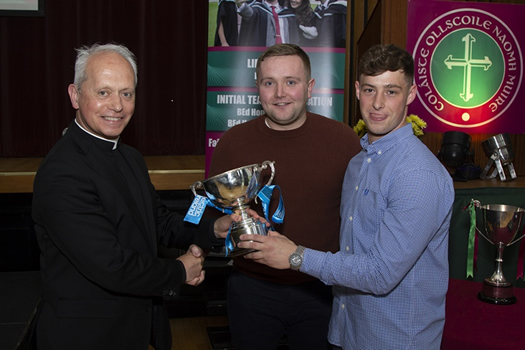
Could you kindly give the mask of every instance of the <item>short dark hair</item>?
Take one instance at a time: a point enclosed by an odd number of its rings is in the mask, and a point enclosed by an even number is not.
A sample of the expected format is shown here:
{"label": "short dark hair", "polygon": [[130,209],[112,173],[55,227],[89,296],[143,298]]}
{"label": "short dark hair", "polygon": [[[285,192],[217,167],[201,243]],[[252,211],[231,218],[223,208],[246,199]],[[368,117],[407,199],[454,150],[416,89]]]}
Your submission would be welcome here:
{"label": "short dark hair", "polygon": [[399,70],[403,72],[408,83],[412,84],[414,76],[414,61],[412,55],[405,50],[393,44],[387,45],[378,44],[373,46],[365,52],[359,62],[357,79],[360,79],[361,75],[372,76],[376,76],[388,71],[394,72]]}
{"label": "short dark hair", "polygon": [[256,67],[257,80],[260,75],[261,63],[267,58],[273,57],[288,56],[299,56],[303,63],[306,75],[307,81],[311,80],[311,65],[309,57],[298,45],[292,44],[277,44],[270,47],[263,52],[258,59]]}

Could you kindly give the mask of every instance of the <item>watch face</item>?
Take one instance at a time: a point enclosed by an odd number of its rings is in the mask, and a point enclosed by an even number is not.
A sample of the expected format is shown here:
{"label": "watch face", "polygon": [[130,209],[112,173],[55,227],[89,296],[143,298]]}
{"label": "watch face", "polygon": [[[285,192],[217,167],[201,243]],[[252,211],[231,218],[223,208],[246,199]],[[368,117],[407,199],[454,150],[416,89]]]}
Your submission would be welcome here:
{"label": "watch face", "polygon": [[292,255],[291,260],[292,265],[296,265],[294,266],[300,265],[302,260],[300,255]]}
{"label": "watch face", "polygon": [[301,246],[298,246],[295,252],[290,255],[289,260],[290,267],[292,270],[299,271],[300,268],[302,264],[303,258],[303,253],[305,248]]}

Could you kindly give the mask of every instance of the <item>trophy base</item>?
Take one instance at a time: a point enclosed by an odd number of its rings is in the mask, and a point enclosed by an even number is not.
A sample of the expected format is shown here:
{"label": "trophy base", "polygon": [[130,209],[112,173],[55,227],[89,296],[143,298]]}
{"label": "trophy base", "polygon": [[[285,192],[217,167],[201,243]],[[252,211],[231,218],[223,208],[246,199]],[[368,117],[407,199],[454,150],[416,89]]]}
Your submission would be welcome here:
{"label": "trophy base", "polygon": [[237,247],[237,244],[241,241],[239,237],[243,234],[252,234],[267,235],[268,230],[265,224],[259,221],[253,220],[252,218],[245,220],[239,222],[235,222],[232,227],[230,234],[230,238],[234,247],[228,256],[232,257],[236,257],[244,255],[256,251],[255,249],[246,249]]}
{"label": "trophy base", "polygon": [[517,300],[513,293],[512,285],[502,286],[495,286],[484,282],[483,284],[482,291],[479,292],[477,296],[478,299],[484,302],[497,305],[509,305],[516,304]]}
{"label": "trophy base", "polygon": [[254,252],[258,251],[254,249],[245,249],[235,248],[234,250],[230,252],[228,256],[233,258],[241,256]]}

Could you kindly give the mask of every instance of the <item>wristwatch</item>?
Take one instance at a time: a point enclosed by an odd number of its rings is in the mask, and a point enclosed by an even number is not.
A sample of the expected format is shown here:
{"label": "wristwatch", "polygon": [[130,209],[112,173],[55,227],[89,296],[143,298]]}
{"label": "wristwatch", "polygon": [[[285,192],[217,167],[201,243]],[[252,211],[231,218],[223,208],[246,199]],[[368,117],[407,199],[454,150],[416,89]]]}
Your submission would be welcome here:
{"label": "wristwatch", "polygon": [[305,247],[301,246],[297,246],[297,249],[290,255],[289,259],[290,269],[294,270],[295,271],[299,271],[303,261],[303,257],[305,249]]}

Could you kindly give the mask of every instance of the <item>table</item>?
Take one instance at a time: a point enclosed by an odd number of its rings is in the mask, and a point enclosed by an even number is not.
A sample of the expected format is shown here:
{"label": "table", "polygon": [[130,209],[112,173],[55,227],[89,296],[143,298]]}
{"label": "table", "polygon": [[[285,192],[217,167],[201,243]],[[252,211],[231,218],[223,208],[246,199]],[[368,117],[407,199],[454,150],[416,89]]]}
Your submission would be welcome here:
{"label": "table", "polygon": [[495,305],[486,303],[477,299],[477,295],[483,286],[481,282],[454,279],[450,279],[446,302],[446,318],[441,350],[489,350],[493,349],[506,350],[525,349],[525,289],[513,287],[514,293],[517,298],[517,303],[512,305]]}

